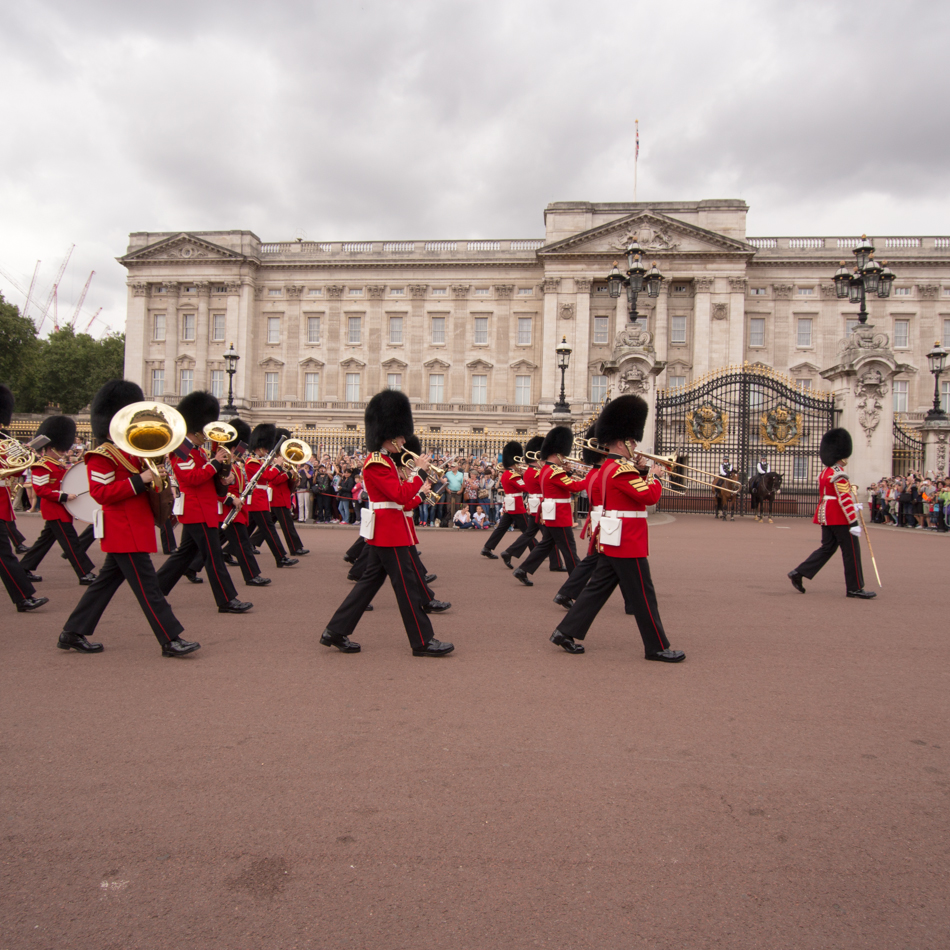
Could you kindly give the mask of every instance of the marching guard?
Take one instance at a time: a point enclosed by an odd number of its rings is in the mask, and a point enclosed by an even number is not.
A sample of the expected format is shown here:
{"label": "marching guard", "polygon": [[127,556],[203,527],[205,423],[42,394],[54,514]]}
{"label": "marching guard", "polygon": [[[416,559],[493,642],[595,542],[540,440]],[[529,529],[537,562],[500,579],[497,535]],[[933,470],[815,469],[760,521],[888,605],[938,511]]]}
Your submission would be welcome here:
{"label": "marching guard", "polygon": [[[530,457],[538,454],[545,439],[541,436],[534,436],[526,443],[524,454],[526,466],[521,478],[526,496],[525,511],[525,531],[500,555],[503,562],[509,569],[513,570],[512,560],[520,558],[526,549],[533,551],[538,543],[536,536],[541,529],[540,507],[542,498],[539,482],[539,472],[542,463],[539,459]],[[549,566],[551,571],[560,570],[556,549],[550,553]]]}
{"label": "marching guard", "polygon": [[502,465],[504,470],[500,480],[504,494],[504,510],[498,524],[479,554],[490,559],[499,558],[493,552],[511,526],[517,527],[520,538],[528,529],[523,494],[526,490],[522,474],[515,470],[516,464],[515,459],[523,457],[525,451],[521,443],[516,441],[508,441],[502,449]]}
{"label": "marching guard", "polygon": [[[295,472],[289,469],[285,469],[286,479],[280,480],[275,480],[272,486],[273,498],[271,505],[271,510],[275,523],[279,525],[286,542],[290,554],[298,557],[311,553],[303,545],[295,526],[295,522],[292,516],[292,497],[296,490],[298,478]],[[291,438],[291,431],[284,428],[277,428],[277,436]]]}
{"label": "marching guard", "polygon": [[655,464],[645,478],[635,464],[637,443],[642,439],[649,406],[642,398],[629,394],[618,397],[605,406],[597,422],[597,440],[611,456],[600,468],[600,479],[604,509],[596,530],[600,556],[590,579],[565,617],[551,636],[550,641],[572,655],[584,653],[584,647],[581,643],[598,613],[619,583],[624,598],[626,614],[634,614],[643,642],[646,659],[671,663],[683,661],[684,652],[671,649],[661,621],[648,561],[647,507],[658,502],[662,490],[657,475],[661,469]]}
{"label": "marching guard", "polygon": [[793,586],[802,593],[806,592],[802,581],[815,576],[839,548],[842,554],[847,598],[870,599],[876,597],[876,592],[865,590],[859,540],[862,532],[858,512],[862,505],[856,504],[852,494],[850,481],[844,467],[853,450],[851,434],[845,428],[835,428],[825,433],[820,444],[819,455],[825,468],[819,476],[819,502],[812,522],[821,525],[821,545],[805,561],[787,574]]}
{"label": "marching guard", "polygon": [[[269,548],[279,569],[299,564],[299,560],[288,556],[278,535],[271,509],[271,502],[275,483],[287,482],[287,472],[280,471],[273,465],[268,465],[256,484],[251,497],[249,509],[250,521],[255,527],[250,539],[253,546],[262,540]],[[256,426],[251,434],[249,446],[251,453],[244,464],[248,480],[253,478],[264,464],[265,458],[278,441],[278,433],[275,424],[263,423]]]}

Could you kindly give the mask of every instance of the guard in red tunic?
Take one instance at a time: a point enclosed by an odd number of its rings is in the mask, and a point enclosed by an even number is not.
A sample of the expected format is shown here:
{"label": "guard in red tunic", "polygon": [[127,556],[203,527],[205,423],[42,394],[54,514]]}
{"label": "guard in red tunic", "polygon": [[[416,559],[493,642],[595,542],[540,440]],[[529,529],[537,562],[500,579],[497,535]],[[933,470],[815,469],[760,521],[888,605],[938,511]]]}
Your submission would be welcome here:
{"label": "guard in red tunic", "polygon": [[[29,612],[47,603],[49,599],[45,597],[35,597],[36,590],[14,553],[7,524],[12,524],[13,510],[7,486],[0,483],[0,536],[0,577],[11,599],[19,612]],[[15,403],[11,389],[0,384],[0,438],[11,438],[5,428],[10,424]],[[0,454],[0,468],[3,464],[3,456]]]}
{"label": "guard in red tunic", "polygon": [[802,582],[804,578],[812,579],[840,547],[844,565],[844,570],[847,598],[871,599],[877,596],[875,592],[865,590],[859,541],[862,530],[859,522],[858,509],[851,491],[851,484],[844,467],[853,450],[852,438],[845,428],[837,428],[829,431],[822,438],[819,452],[822,463],[827,467],[819,475],[819,502],[812,522],[822,526],[821,546],[788,575],[793,586],[802,593],[806,592]]}
{"label": "guard in red tunic", "polygon": [[57,541],[82,586],[90,586],[95,579],[94,565],[74,527],[72,514],[64,507],[64,502],[76,499],[76,495],[69,495],[61,490],[61,483],[68,469],[62,458],[75,442],[77,424],[67,415],[48,416],[40,425],[36,435],[46,435],[51,440],[44,450],[44,458],[32,468],[32,479],[35,492],[40,501],[41,514],[45,522],[44,527],[37,540],[19,562],[27,572],[33,572]]}
{"label": "guard in red tunic", "polygon": [[[282,473],[288,478],[273,482],[273,498],[271,502],[271,512],[274,519],[284,536],[290,554],[299,557],[310,553],[308,549],[304,548],[292,516],[292,498],[296,490],[299,479],[295,471],[291,472],[285,469]],[[284,428],[277,428],[277,435],[291,438],[291,431]]]}
{"label": "guard in red tunic", "polygon": [[[370,454],[363,467],[364,485],[371,503],[362,512],[361,531],[370,549],[369,561],[365,572],[330,620],[320,639],[322,645],[336,647],[343,652],[359,652],[360,646],[348,638],[388,575],[396,597],[407,636],[415,656],[444,656],[454,649],[453,644],[436,640],[427,613],[421,608],[427,595],[417,575],[409,549],[414,544],[404,511],[417,495],[425,480],[419,474],[401,482],[393,456],[398,455],[413,431],[412,414],[408,398],[401,391],[383,390],[370,400],[365,411],[366,442]],[[424,454],[417,464],[419,472],[427,473],[430,458]]]}
{"label": "guard in red tunic", "polygon": [[635,617],[643,643],[646,659],[674,663],[684,660],[684,652],[671,649],[661,621],[648,561],[647,506],[656,504],[661,494],[661,485],[656,477],[660,470],[656,465],[647,474],[636,467],[636,445],[642,439],[648,411],[647,402],[629,393],[609,402],[602,411],[597,423],[597,440],[612,455],[601,467],[599,476],[604,509],[596,530],[599,558],[590,580],[549,640],[571,654],[584,653],[584,647],[576,641],[584,639],[594,619],[619,583],[624,599],[626,613]]}
{"label": "guard in red tunic", "polygon": [[520,442],[510,441],[502,448],[502,463],[504,470],[500,480],[504,495],[504,510],[499,522],[481,551],[481,555],[490,559],[499,557],[492,552],[512,526],[518,529],[519,536],[524,534],[528,529],[525,505],[523,495],[526,489],[522,474],[514,470],[516,465],[515,458],[523,457],[525,450]]}
{"label": "guard in red tunic", "polygon": [[152,474],[140,458],[123,452],[110,441],[109,425],[114,415],[124,407],[144,400],[142,391],[136,384],[122,380],[109,380],[94,396],[91,408],[91,424],[93,435],[100,445],[85,455],[91,496],[102,506],[100,546],[106,557],[97,578],[87,590],[65,624],[57,645],[62,649],[90,653],[102,652],[102,644],[87,641],[122,582],[127,581],[162,649],[162,656],[181,657],[198,650],[201,644],[181,639],[183,629],[161,591],[150,556],[157,549],[154,517],[146,492],[151,490]]}
{"label": "guard in red tunic", "polygon": [[[525,529],[500,556],[506,566],[513,571],[512,560],[521,557],[525,550],[533,551],[538,542],[535,536],[541,531],[540,507],[542,498],[539,481],[541,461],[529,457],[537,454],[540,450],[544,440],[542,436],[534,436],[525,444],[524,453],[526,467],[521,477],[525,497],[524,508]],[[551,570],[559,570],[556,548],[551,554],[549,565]]]}
{"label": "guard in red tunic", "polygon": [[534,573],[546,557],[556,548],[568,571],[572,571],[579,565],[573,529],[574,517],[571,502],[571,496],[585,489],[584,479],[575,479],[563,468],[565,456],[571,455],[574,439],[573,431],[565,426],[555,426],[545,437],[539,454],[544,463],[540,472],[542,535],[542,540],[520,567],[514,571],[514,577],[526,586],[534,586],[527,576]]}
{"label": "guard in red tunic", "polygon": [[[283,568],[298,564],[300,560],[288,556],[278,535],[271,508],[275,485],[285,483],[288,478],[287,473],[269,464],[257,482],[249,506],[250,522],[254,527],[251,537],[251,544],[266,543],[275,559],[276,567]],[[264,463],[266,457],[276,444],[278,439],[277,428],[274,424],[265,423],[257,425],[252,432],[249,445],[250,451],[245,463],[245,468],[248,479],[252,479]]]}

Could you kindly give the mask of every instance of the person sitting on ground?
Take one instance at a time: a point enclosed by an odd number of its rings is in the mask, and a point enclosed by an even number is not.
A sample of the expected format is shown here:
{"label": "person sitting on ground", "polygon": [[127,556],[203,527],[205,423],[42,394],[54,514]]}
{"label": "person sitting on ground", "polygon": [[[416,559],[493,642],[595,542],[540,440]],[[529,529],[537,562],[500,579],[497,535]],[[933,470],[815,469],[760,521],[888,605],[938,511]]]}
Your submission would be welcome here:
{"label": "person sitting on ground", "polygon": [[463,529],[472,527],[472,521],[467,507],[462,507],[457,510],[453,521],[453,527]]}
{"label": "person sitting on ground", "polygon": [[481,505],[478,505],[472,519],[474,527],[481,529],[486,529],[490,527],[487,517]]}

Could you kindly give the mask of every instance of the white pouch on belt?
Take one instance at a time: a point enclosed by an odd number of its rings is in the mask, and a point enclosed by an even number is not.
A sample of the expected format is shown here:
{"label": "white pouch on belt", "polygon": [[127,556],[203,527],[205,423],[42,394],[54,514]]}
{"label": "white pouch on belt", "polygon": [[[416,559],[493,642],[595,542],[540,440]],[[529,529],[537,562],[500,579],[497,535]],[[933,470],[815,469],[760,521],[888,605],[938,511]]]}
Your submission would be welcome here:
{"label": "white pouch on belt", "polygon": [[268,502],[272,502],[273,496],[273,490],[271,486],[267,486],[266,491]]}
{"label": "white pouch on belt", "polygon": [[504,510],[507,512],[514,512],[516,509],[516,496],[507,494],[504,497]]}
{"label": "white pouch on belt", "polygon": [[375,511],[371,508],[362,508],[360,514],[361,518],[360,535],[367,540],[373,540],[375,531]]}
{"label": "white pouch on belt", "polygon": [[175,516],[180,516],[184,514],[184,509],[185,499],[183,494],[179,494],[174,500],[172,512]]}
{"label": "white pouch on belt", "polygon": [[94,513],[94,539],[104,539],[104,519],[103,510],[100,506]]}
{"label": "white pouch on belt", "polygon": [[533,514],[537,513],[540,504],[540,500],[539,496],[528,495],[528,507],[529,513]]}
{"label": "white pouch on belt", "polygon": [[543,499],[541,503],[541,515],[544,520],[555,520],[556,516],[557,504],[554,499]]}
{"label": "white pouch on belt", "polygon": [[601,516],[599,523],[599,540],[602,546],[620,546],[622,535],[622,519],[610,516]]}

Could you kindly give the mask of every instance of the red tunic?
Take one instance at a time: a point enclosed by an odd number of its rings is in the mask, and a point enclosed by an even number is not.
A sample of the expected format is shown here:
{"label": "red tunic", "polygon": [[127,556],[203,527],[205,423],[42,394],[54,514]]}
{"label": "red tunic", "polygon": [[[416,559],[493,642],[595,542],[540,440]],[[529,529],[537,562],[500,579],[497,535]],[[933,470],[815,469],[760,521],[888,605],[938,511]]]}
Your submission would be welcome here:
{"label": "red tunic", "polygon": [[6,485],[0,486],[0,520],[7,522],[15,521],[16,517],[12,506],[10,493]]}
{"label": "red tunic", "polygon": [[392,458],[387,454],[380,452],[371,455],[363,465],[364,487],[368,495],[371,507],[375,514],[374,538],[366,540],[368,544],[376,546],[411,546],[415,543],[414,534],[407,524],[404,508],[414,502],[425,480],[416,474],[404,482],[400,481],[396,466]]}
{"label": "red tunic", "polygon": [[219,466],[214,465],[200,446],[194,446],[184,461],[172,454],[171,464],[184,499],[183,513],[177,517],[182,524],[192,524],[203,523],[215,528],[219,525],[221,507],[215,486],[214,477],[219,471]]}
{"label": "red tunic", "polygon": [[281,468],[274,466],[275,475],[269,483],[272,489],[271,508],[291,508],[291,489],[288,473]]}
{"label": "red tunic", "polygon": [[[273,480],[277,477],[278,473],[275,467],[271,465],[263,472],[252,493],[248,510],[252,512],[270,510],[271,505],[267,490]],[[246,474],[249,481],[261,467],[264,459],[260,457],[255,456],[247,458],[245,465]]]}
{"label": "red tunic", "polygon": [[48,457],[31,468],[33,486],[36,494],[40,499],[40,509],[42,517],[45,521],[55,520],[67,523],[73,523],[73,518],[63,504],[69,494],[61,490],[61,482],[68,468],[63,463]]}
{"label": "red tunic", "polygon": [[[236,498],[240,496],[247,484],[247,476],[245,471],[243,462],[236,460],[232,463],[232,471],[235,476],[235,480],[227,486],[229,496]],[[245,499],[245,503],[234,517],[233,521],[246,525],[249,525],[249,516],[248,509],[249,499]],[[225,505],[225,507],[234,507]],[[221,518],[226,516],[227,512]]]}
{"label": "red tunic", "polygon": [[108,443],[85,454],[91,497],[102,506],[103,531],[100,546],[105,553],[154,553],[157,549],[155,525],[151,506],[145,493],[152,489],[141,480],[142,464],[140,459],[122,452],[113,445]]}
{"label": "red tunic", "polygon": [[[660,497],[662,489],[659,481],[651,476],[644,479],[630,461],[610,459],[601,466],[598,480],[604,495],[604,510],[597,532],[600,552],[607,556],[636,558],[649,556],[648,533],[646,514],[647,506],[656,504]],[[603,534],[613,518],[620,521],[620,545],[603,544]],[[628,516],[626,512],[634,512],[634,516]]]}
{"label": "red tunic", "polygon": [[603,511],[603,496],[599,468],[593,468],[586,475],[584,481],[589,503],[588,515],[581,532],[581,538],[589,537],[588,555],[594,553],[595,549],[596,530]]}
{"label": "red tunic", "polygon": [[[562,467],[545,462],[541,470],[540,482],[543,498],[541,509],[543,524],[548,527],[571,527],[574,522],[572,507],[570,503],[571,495],[584,490],[586,484],[584,479],[573,479]],[[553,501],[553,517],[551,513],[551,505]]]}
{"label": "red tunic", "polygon": [[858,523],[858,516],[847,473],[839,466],[832,466],[823,470],[819,477],[819,500],[813,520],[814,524],[831,525],[853,525]]}
{"label": "red tunic", "polygon": [[510,470],[506,470],[501,477],[501,482],[505,497],[504,511],[510,515],[519,514],[525,514],[526,510],[522,493],[527,490],[523,478]]}

